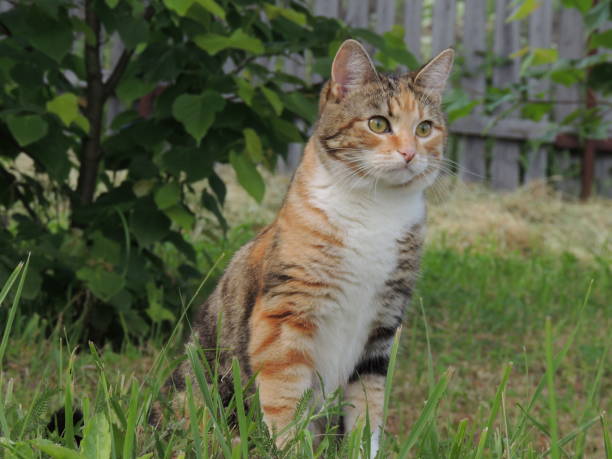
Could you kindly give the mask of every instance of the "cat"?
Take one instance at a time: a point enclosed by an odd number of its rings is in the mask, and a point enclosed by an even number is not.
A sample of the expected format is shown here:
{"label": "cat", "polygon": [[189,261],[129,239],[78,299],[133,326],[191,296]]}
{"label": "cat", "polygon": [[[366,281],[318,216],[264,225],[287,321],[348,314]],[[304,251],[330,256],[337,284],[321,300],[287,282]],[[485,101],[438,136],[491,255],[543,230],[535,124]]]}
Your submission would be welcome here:
{"label": "cat", "polygon": [[[351,38],[341,45],[332,64],[331,77],[322,90],[319,103],[319,118],[276,219],[235,254],[213,293],[195,315],[193,341],[203,348],[211,362],[219,348],[220,393],[227,403],[232,397],[231,359],[237,357],[245,380],[254,375],[265,422],[271,432],[285,432],[275,438],[281,448],[291,435],[284,428],[292,421],[297,403],[310,388],[319,396],[342,388],[344,397],[343,432],[348,432],[369,415],[372,457],[376,456],[382,419],[384,389],[392,341],[412,294],[419,268],[426,213],[424,190],[434,182],[439,170],[447,137],[445,118],[440,107],[442,96],[455,54],[451,48],[444,51],[416,72],[395,76],[379,74],[363,46]],[[182,391],[191,366],[186,361],[175,371],[168,384]]]}

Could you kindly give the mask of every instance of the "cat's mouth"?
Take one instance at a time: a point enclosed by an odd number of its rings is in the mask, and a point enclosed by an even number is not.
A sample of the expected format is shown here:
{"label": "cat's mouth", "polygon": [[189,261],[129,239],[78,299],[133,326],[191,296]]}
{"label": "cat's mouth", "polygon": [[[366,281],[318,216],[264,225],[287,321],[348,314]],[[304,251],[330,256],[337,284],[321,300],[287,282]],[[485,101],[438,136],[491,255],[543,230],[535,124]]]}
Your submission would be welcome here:
{"label": "cat's mouth", "polygon": [[[394,188],[400,188],[414,185],[420,182],[425,181],[425,182],[434,178],[438,171],[436,167],[431,164],[426,165],[424,169],[420,171],[412,171],[409,163],[394,168],[392,171],[396,173],[391,177],[391,186]],[[429,186],[432,183],[425,183],[425,187]]]}

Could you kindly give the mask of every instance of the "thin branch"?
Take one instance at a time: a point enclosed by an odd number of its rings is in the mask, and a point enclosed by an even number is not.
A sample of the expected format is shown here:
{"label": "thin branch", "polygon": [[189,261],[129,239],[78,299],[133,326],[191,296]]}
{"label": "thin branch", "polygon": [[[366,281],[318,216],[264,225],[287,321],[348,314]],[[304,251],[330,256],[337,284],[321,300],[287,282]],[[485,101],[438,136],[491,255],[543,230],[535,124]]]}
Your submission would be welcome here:
{"label": "thin branch", "polygon": [[111,74],[105,83],[103,89],[104,99],[106,99],[113,94],[121,78],[127,67],[131,58],[134,53],[134,49],[124,50]]}
{"label": "thin branch", "polygon": [[[131,58],[134,53],[135,49],[125,49],[119,58],[107,81],[103,85],[103,95],[105,100],[113,94],[127,67]],[[143,17],[146,21],[150,20],[154,13],[154,8],[150,5],[145,11]]]}

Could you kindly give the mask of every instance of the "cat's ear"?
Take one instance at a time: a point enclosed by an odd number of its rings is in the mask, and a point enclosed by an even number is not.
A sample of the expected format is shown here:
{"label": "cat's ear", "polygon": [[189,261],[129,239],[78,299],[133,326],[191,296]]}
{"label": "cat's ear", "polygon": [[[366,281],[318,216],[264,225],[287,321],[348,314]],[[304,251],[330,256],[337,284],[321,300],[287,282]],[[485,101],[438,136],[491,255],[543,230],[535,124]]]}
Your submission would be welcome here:
{"label": "cat's ear", "polygon": [[337,98],[341,98],[347,93],[361,86],[365,83],[377,78],[376,70],[373,63],[364,47],[357,40],[349,39],[342,43],[333,61],[331,75],[331,89]]}
{"label": "cat's ear", "polygon": [[440,99],[445,88],[448,77],[451,71],[454,58],[454,50],[449,48],[440,53],[419,70],[414,78],[414,84],[421,90],[431,96]]}

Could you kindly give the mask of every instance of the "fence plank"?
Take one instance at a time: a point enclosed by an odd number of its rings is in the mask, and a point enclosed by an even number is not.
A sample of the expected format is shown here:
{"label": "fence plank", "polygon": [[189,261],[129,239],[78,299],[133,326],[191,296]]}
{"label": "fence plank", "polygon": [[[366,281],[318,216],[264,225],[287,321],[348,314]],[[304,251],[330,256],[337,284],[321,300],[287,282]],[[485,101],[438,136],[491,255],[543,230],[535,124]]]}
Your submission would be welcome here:
{"label": "fence plank", "polygon": [[[559,57],[567,59],[576,59],[582,57],[584,52],[584,25],[582,19],[582,14],[576,8],[562,8],[559,13],[559,26],[558,47]],[[579,101],[581,98],[581,92],[578,86],[573,86],[569,87],[561,85],[555,85],[556,100],[561,101]],[[554,108],[555,119],[560,121],[580,106],[579,103],[572,104],[562,103],[557,103]]]}
{"label": "fence plank", "polygon": [[421,58],[421,45],[422,23],[422,8],[423,4],[422,0],[405,0],[404,11],[405,42],[408,48],[419,62]]}
{"label": "fence plank", "polygon": [[368,0],[362,0],[358,1],[349,1],[348,3],[346,17],[346,23],[354,27],[362,27],[364,28],[368,26],[369,19],[368,10],[369,4]]}
{"label": "fence plank", "polygon": [[339,16],[339,0],[315,0],[314,9],[314,14],[317,15],[338,18]]}
{"label": "fence plank", "polygon": [[[540,7],[533,12],[529,18],[529,44],[531,48],[550,48],[552,39],[553,11],[552,0],[544,0],[540,2]],[[527,165],[525,173],[525,182],[546,178],[547,173],[548,151],[546,148],[538,147],[529,151],[527,155]],[[548,99],[550,95],[550,83],[548,78],[538,78],[528,80],[529,92],[530,98],[536,99],[541,92],[545,94],[544,99]],[[563,33],[568,33],[571,31],[563,31]]]}
{"label": "fence plank", "polygon": [[[484,66],[484,60],[486,53],[486,7],[483,7],[481,0],[466,0],[465,6],[464,27],[463,35],[464,39],[464,59],[463,70],[465,74],[462,80],[462,87],[467,92],[471,99],[479,99],[483,97],[486,89]],[[482,181],[486,176],[486,163],[485,159],[486,147],[484,139],[471,136],[463,138],[459,151],[459,172],[462,179],[466,181]],[[482,113],[482,106],[478,105],[473,115],[478,115]]]}
{"label": "fence plank", "polygon": [[376,31],[381,34],[388,31],[392,28],[395,23],[395,0],[376,0]]}
{"label": "fence plank", "polygon": [[455,28],[456,6],[455,0],[436,0],[434,4],[433,17],[432,46],[432,54],[434,55],[446,48],[452,46],[455,42]]}
{"label": "fence plank", "polygon": [[[494,41],[494,53],[497,58],[508,59],[507,63],[498,65],[493,69],[493,86],[497,88],[504,88],[518,80],[519,64],[518,59],[509,60],[508,56],[519,49],[519,25],[517,21],[506,23],[506,17],[508,16],[511,0],[498,0],[496,3]],[[520,143],[506,140],[496,140],[492,150],[491,167],[491,183],[494,188],[501,189],[513,189],[519,186],[519,173]],[[508,108],[501,107],[500,111]]]}
{"label": "fence plank", "polygon": [[[558,50],[560,58],[576,59],[584,56],[585,31],[581,13],[575,8],[562,8],[559,13],[558,24]],[[561,121],[585,102],[578,103],[582,98],[583,102],[585,98],[582,90],[577,86],[568,87],[560,85],[555,85],[554,89],[556,101],[577,101],[577,103],[570,104],[564,103],[557,103],[554,108],[553,115],[557,121]],[[562,155],[554,160],[554,173],[566,176],[558,185],[559,190],[569,193],[577,193],[580,187],[579,178],[574,172],[577,165],[564,155]]]}

